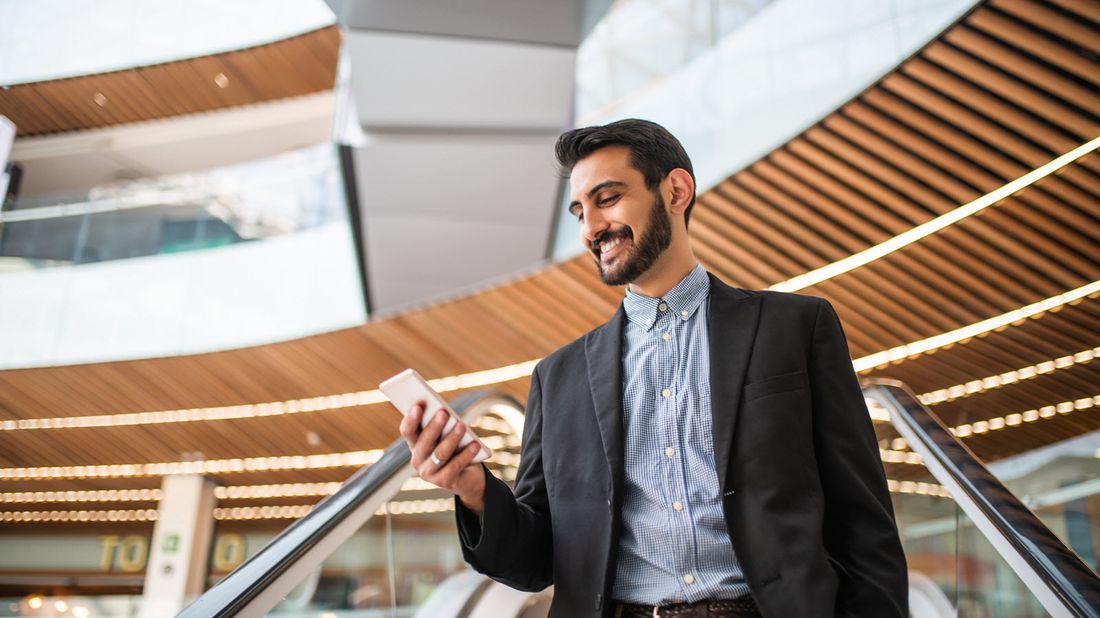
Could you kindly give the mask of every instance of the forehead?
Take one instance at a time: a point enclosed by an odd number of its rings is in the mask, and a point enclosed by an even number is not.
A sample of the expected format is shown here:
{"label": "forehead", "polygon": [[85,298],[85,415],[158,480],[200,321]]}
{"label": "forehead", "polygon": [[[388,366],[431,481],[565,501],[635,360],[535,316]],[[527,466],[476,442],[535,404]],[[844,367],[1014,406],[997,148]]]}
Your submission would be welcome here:
{"label": "forehead", "polygon": [[581,160],[574,166],[570,174],[570,190],[571,196],[575,201],[583,196],[592,188],[607,181],[616,181],[628,184],[644,183],[644,176],[630,164],[630,149],[625,146],[610,146],[598,150]]}

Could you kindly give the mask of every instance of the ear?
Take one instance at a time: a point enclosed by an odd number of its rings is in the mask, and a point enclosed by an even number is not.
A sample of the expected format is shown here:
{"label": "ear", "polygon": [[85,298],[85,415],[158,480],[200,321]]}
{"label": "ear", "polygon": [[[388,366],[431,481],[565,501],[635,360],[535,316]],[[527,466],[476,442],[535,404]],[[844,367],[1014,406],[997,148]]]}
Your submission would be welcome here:
{"label": "ear", "polygon": [[666,182],[671,195],[666,205],[671,214],[681,215],[685,212],[691,201],[695,193],[695,184],[690,174],[684,168],[677,168],[670,171],[666,178]]}

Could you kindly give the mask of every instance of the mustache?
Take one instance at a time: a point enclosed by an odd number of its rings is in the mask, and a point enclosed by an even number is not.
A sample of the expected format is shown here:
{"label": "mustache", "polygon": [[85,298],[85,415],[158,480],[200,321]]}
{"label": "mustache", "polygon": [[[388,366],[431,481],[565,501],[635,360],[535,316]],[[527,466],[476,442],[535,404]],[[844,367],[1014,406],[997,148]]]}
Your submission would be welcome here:
{"label": "mustache", "polygon": [[632,231],[627,226],[617,230],[609,230],[602,232],[593,239],[590,244],[590,249],[598,255],[601,252],[599,248],[601,244],[618,239],[633,239]]}

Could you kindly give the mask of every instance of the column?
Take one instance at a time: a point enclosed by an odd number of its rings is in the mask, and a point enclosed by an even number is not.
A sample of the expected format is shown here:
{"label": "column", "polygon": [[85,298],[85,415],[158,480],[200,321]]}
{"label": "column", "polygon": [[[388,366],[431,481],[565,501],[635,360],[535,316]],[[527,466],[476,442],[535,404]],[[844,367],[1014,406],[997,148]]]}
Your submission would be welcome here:
{"label": "column", "polygon": [[164,477],[162,485],[163,496],[160,502],[147,564],[141,616],[145,618],[158,618],[175,615],[204,591],[214,521],[213,512],[216,501],[214,494],[215,482],[200,475],[172,475]]}

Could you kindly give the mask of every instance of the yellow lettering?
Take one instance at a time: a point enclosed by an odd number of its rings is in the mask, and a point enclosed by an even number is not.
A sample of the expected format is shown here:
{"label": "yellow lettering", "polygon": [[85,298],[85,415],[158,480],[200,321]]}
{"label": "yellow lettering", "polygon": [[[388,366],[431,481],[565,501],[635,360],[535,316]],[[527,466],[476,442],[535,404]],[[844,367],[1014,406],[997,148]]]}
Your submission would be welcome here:
{"label": "yellow lettering", "polygon": [[113,567],[115,550],[119,542],[119,535],[100,535],[102,547],[100,569],[107,572],[111,571]]}
{"label": "yellow lettering", "polygon": [[227,572],[231,571],[242,563],[245,555],[245,543],[243,538],[240,534],[227,533],[218,536],[215,546],[214,553],[214,570],[220,572]]}
{"label": "yellow lettering", "polygon": [[121,570],[127,572],[138,572],[145,568],[148,555],[148,541],[144,536],[138,535],[130,535],[122,539],[119,555],[119,565]]}

